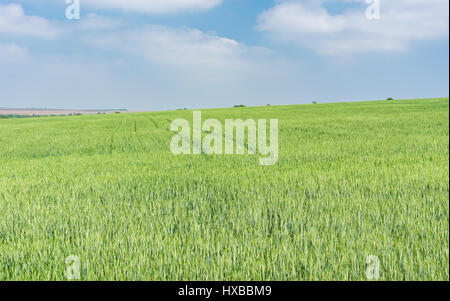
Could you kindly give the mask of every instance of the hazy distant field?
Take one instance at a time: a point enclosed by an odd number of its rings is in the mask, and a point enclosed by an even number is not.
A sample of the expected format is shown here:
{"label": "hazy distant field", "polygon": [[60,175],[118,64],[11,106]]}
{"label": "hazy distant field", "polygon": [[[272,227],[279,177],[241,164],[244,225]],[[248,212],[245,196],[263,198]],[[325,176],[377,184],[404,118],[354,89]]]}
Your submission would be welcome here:
{"label": "hazy distant field", "polygon": [[66,257],[73,254],[81,259],[81,280],[366,280],[366,256],[375,255],[381,262],[380,280],[449,280],[449,99],[425,100],[394,101],[202,110],[204,118],[279,119],[279,162],[273,166],[259,166],[259,156],[174,156],[170,151],[170,122],[177,118],[192,119],[192,111],[183,111],[0,120],[0,280],[65,280]]}
{"label": "hazy distant field", "polygon": [[40,116],[63,115],[78,115],[76,114],[85,115],[95,114],[110,113],[114,113],[119,111],[109,110],[66,110],[44,109],[10,109],[0,108],[0,118],[3,114],[3,116],[13,115],[20,116]]}

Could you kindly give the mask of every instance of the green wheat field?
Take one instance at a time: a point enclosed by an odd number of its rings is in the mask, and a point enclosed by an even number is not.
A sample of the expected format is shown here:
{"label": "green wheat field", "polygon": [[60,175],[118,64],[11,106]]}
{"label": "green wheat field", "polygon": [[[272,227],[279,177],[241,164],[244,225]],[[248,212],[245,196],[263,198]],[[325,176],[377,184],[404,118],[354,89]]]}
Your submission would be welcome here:
{"label": "green wheat field", "polygon": [[259,166],[259,155],[173,155],[170,150],[170,123],[177,118],[192,120],[192,110],[160,112],[80,116],[0,119],[0,280],[66,280],[66,258],[72,254],[80,258],[82,280],[367,280],[368,256],[378,256],[380,264],[380,280],[449,280],[449,99],[434,99],[233,108],[202,110],[202,119],[279,119],[279,162],[272,166]]}

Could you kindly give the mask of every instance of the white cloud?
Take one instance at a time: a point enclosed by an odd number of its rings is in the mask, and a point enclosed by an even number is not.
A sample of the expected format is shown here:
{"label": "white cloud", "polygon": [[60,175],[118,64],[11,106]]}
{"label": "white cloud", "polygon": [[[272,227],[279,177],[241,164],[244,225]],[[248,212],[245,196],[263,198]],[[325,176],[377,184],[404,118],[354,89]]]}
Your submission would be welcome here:
{"label": "white cloud", "polygon": [[[85,7],[100,9],[119,9],[121,10],[138,12],[146,14],[168,14],[184,12],[192,12],[209,10],[218,6],[224,1],[222,0],[80,0],[80,5],[82,12]],[[43,4],[44,5],[50,3],[64,3],[64,0],[15,0],[16,2],[27,3]]]}
{"label": "white cloud", "polygon": [[85,0],[83,3],[94,6],[98,8],[106,8],[119,9],[142,12],[144,13],[155,14],[171,13],[189,10],[207,10],[217,6],[223,1],[221,0]]}
{"label": "white cloud", "polygon": [[[366,19],[365,14],[366,5],[364,0],[323,0],[321,1],[282,1],[272,8],[260,14],[258,28],[268,34],[271,38],[311,48],[320,53],[335,54],[378,51],[402,51],[407,49],[412,43],[420,41],[442,39],[448,38],[449,14],[449,0],[397,0],[381,1],[381,19],[370,21]],[[354,3],[343,12],[336,14],[330,13],[325,7],[326,2]]]}
{"label": "white cloud", "polygon": [[150,63],[186,71],[190,73],[198,73],[215,70],[215,71],[232,72],[238,71],[249,67],[250,61],[258,59],[258,56],[265,57],[271,52],[267,49],[247,46],[234,40],[218,36],[214,33],[205,33],[199,30],[191,29],[186,27],[174,28],[163,26],[150,25],[140,29],[115,32],[91,37],[87,39],[89,43],[98,47],[105,49],[112,49],[143,58]]}
{"label": "white cloud", "polygon": [[119,20],[91,13],[85,16],[75,23],[72,23],[72,29],[85,30],[102,30],[115,29],[121,27],[125,25],[125,23]]}
{"label": "white cloud", "polygon": [[15,4],[11,4],[7,5],[0,5],[0,35],[7,35],[16,37],[21,36],[49,39],[53,39],[61,37],[64,34],[70,34],[79,31],[84,31],[107,30],[116,29],[125,25],[123,21],[91,13],[85,16],[76,22],[63,22],[45,19],[44,17],[26,15],[21,5]]}
{"label": "white cloud", "polygon": [[0,34],[16,35],[37,37],[50,39],[59,36],[62,31],[56,26],[44,18],[36,16],[27,16],[20,5],[14,4],[7,5],[0,5]]}

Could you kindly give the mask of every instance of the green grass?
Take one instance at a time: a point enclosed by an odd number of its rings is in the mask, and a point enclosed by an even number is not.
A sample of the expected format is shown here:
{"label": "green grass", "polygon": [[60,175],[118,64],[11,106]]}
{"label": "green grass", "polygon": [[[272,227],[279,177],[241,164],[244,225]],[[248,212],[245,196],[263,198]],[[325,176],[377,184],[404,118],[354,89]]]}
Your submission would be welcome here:
{"label": "green grass", "polygon": [[202,110],[203,118],[225,118],[279,119],[279,162],[273,166],[259,166],[259,156],[174,156],[170,151],[170,122],[177,118],[192,119],[192,111],[185,111],[0,120],[0,280],[65,280],[66,257],[73,254],[81,258],[81,280],[366,280],[366,256],[377,255],[381,263],[381,280],[449,280],[449,100],[441,99],[391,101]]}

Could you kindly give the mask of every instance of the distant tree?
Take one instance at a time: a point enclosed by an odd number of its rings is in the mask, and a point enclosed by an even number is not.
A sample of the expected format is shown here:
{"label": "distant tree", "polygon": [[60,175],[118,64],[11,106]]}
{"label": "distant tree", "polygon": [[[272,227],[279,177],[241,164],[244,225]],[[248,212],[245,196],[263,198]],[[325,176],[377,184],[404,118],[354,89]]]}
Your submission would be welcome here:
{"label": "distant tree", "polygon": [[387,101],[390,101],[395,100],[391,97],[387,98]]}
{"label": "distant tree", "polygon": [[317,102],[315,101],[311,102],[314,104],[317,104]]}

